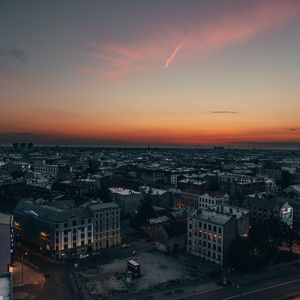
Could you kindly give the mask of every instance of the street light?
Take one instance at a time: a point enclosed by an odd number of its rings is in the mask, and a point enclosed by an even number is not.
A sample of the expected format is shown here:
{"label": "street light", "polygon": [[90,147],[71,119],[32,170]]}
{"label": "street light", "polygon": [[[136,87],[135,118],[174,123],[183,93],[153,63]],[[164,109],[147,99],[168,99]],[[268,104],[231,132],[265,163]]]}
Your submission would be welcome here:
{"label": "street light", "polygon": [[28,255],[28,254],[26,251],[23,255],[22,253],[21,260],[21,267],[22,281],[21,283],[23,284],[24,282],[24,266],[23,268],[24,262],[24,255]]}
{"label": "street light", "polygon": [[242,292],[243,292],[242,288],[238,285],[235,287],[238,289],[239,293],[239,299],[241,300],[242,298]]}

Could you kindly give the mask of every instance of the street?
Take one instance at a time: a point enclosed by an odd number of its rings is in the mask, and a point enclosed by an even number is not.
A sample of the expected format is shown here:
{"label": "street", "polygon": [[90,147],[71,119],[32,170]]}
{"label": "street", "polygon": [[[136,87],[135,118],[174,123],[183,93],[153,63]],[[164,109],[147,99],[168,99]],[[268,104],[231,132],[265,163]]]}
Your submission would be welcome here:
{"label": "street", "polygon": [[178,299],[187,300],[199,299],[208,300],[235,300],[233,299],[242,300],[263,300],[267,298],[276,300],[291,299],[295,299],[300,296],[300,281],[299,268],[294,265],[284,266],[281,271],[279,270],[278,274],[269,278],[253,280],[249,282],[242,284],[238,285],[232,284],[231,286],[221,289],[201,294],[201,293],[185,297],[180,298]]}
{"label": "street", "polygon": [[[70,271],[73,266],[66,264],[57,264],[53,263],[50,259],[46,258],[39,254],[26,249],[27,254],[24,258],[24,264],[28,264],[29,266],[33,266],[37,269],[43,274],[47,274],[45,280],[43,287],[34,284],[30,285],[18,286],[14,287],[14,293],[20,294],[20,293],[28,295],[28,296],[21,299],[36,299],[59,300],[72,300],[76,299],[75,292],[71,282]],[[24,251],[24,249],[17,246],[15,249],[15,255],[17,259],[21,257]]]}

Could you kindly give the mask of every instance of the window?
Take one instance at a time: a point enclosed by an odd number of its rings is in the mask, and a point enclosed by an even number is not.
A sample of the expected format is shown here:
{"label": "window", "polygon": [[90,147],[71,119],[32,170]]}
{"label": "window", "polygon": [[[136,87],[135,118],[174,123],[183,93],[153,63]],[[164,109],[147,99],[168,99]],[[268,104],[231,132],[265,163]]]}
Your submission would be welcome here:
{"label": "window", "polygon": [[77,223],[75,219],[72,223],[73,226],[76,226],[76,222]]}
{"label": "window", "polygon": [[64,226],[65,228],[68,227],[68,223],[64,223]]}
{"label": "window", "polygon": [[84,241],[81,241],[81,246],[84,246]]}
{"label": "window", "polygon": [[73,242],[73,248],[76,248],[76,242]]}

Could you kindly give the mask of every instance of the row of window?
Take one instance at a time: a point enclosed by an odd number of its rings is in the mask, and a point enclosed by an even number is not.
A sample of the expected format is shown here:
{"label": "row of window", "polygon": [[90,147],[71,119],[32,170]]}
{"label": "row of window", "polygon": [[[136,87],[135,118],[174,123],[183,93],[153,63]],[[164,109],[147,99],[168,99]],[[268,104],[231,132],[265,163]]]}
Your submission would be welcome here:
{"label": "row of window", "polygon": [[[222,227],[210,224],[211,223],[207,223],[205,222],[199,221],[198,224],[199,229],[202,229],[212,231],[217,233],[217,231],[220,235],[222,232]],[[189,225],[190,230],[191,228],[192,230],[193,225],[191,222]]]}
{"label": "row of window", "polygon": [[[77,239],[77,235],[73,235],[72,238],[73,241],[76,241]],[[83,232],[80,236],[81,239],[84,239],[85,238],[85,234]],[[64,242],[68,242],[68,236],[64,236]],[[92,236],[91,232],[88,232],[87,237],[91,237]],[[59,239],[57,236],[56,241],[56,243],[59,243]]]}
{"label": "row of window", "polygon": [[[198,245],[199,248],[199,246],[203,248],[212,249],[214,251],[221,252],[222,250],[221,244],[217,246],[216,244],[205,241],[198,240],[198,244],[197,245],[197,240],[195,238],[194,242],[194,246],[196,246]],[[193,244],[192,243],[191,239],[190,241],[189,239],[189,245]]]}
{"label": "row of window", "polygon": [[91,224],[92,222],[92,220],[90,219],[86,219],[88,220],[74,220],[71,222],[70,223],[66,222],[62,225],[62,224],[56,224],[56,228],[57,228],[64,226],[62,227],[66,228],[70,226],[74,226],[87,224]]}
{"label": "row of window", "polygon": [[[216,242],[217,240],[220,243],[222,239],[222,236],[220,235],[204,232],[203,232],[200,230],[199,232],[195,231],[194,234],[194,236],[204,239],[211,240]],[[190,230],[189,235],[190,238],[192,236],[192,232]]]}
{"label": "row of window", "polygon": [[116,215],[117,216],[119,215],[119,211],[117,209],[116,211],[112,211],[110,214],[109,212],[105,213],[101,214],[103,213],[98,213],[100,214],[96,213],[95,216],[97,218],[102,218],[102,216],[105,217],[105,216],[108,217],[112,215],[112,216]]}

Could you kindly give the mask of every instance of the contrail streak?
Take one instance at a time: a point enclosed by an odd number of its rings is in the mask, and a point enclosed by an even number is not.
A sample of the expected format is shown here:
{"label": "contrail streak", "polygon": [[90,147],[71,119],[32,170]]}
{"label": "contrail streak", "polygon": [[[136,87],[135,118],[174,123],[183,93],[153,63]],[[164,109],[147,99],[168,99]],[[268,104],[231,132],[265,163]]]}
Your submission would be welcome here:
{"label": "contrail streak", "polygon": [[163,67],[166,68],[168,68],[173,61],[176,57],[177,54],[180,50],[185,40],[185,38],[175,49],[172,53],[171,55],[166,61]]}

